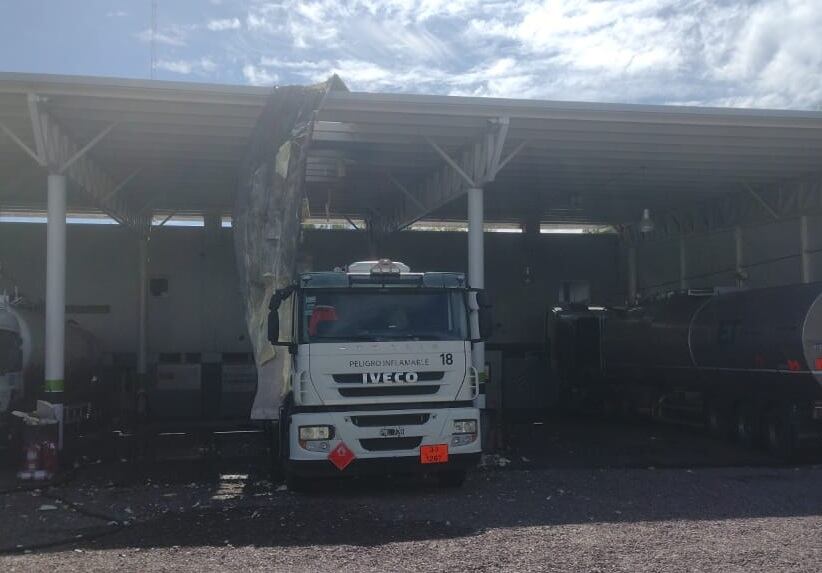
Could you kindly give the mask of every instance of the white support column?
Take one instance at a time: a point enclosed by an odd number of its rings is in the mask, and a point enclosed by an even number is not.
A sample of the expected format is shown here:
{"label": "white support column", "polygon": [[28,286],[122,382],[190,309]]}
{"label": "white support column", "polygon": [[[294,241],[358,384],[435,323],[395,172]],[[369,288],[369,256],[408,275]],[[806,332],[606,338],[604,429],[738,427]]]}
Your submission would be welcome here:
{"label": "white support column", "polygon": [[684,291],[688,289],[687,272],[687,254],[685,236],[681,235],[679,243],[679,271],[680,279],[679,283],[680,290]]}
{"label": "white support column", "polygon": [[740,287],[744,286],[745,279],[744,262],[744,241],[743,228],[738,225],[734,229],[735,253],[735,267],[737,286]]}
{"label": "white support column", "polygon": [[637,251],[635,245],[629,245],[627,251],[627,292],[628,304],[631,305],[635,303],[637,296]]}
{"label": "white support column", "polygon": [[139,238],[138,247],[138,346],[137,374],[144,377],[147,373],[147,303],[148,269],[149,249],[148,238],[144,236]]}
{"label": "white support column", "polygon": [[[468,211],[468,280],[470,288],[484,289],[484,238],[483,234],[484,218],[484,192],[481,187],[469,188],[467,193]],[[472,363],[480,374],[482,383],[484,382],[485,362],[484,342],[475,343],[472,350]],[[471,317],[471,337],[476,339],[479,335],[479,318],[477,312],[472,312]],[[481,408],[485,408],[485,396],[482,392],[477,401],[477,405]]]}
{"label": "white support column", "polygon": [[809,247],[809,223],[807,214],[800,217],[800,242],[801,274],[801,279],[803,283],[809,283],[813,281],[811,262]]}
{"label": "white support column", "polygon": [[48,175],[48,193],[46,275],[46,322],[45,345],[45,391],[50,394],[52,401],[59,403],[63,402],[65,355],[65,305],[66,273],[66,177],[62,175]]}

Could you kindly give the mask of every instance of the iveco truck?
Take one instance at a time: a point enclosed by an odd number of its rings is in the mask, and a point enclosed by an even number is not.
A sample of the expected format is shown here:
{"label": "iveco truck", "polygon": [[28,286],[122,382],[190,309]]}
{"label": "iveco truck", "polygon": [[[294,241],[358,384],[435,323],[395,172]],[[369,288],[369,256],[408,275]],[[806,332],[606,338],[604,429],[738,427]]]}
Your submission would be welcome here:
{"label": "iveco truck", "polygon": [[[297,489],[319,476],[377,473],[421,472],[433,475],[444,485],[454,486],[463,483],[467,469],[477,462],[481,453],[480,414],[476,404],[481,379],[471,360],[472,345],[488,334],[484,293],[470,289],[463,274],[448,272],[413,273],[405,264],[382,260],[354,263],[344,270],[302,273],[297,284],[275,292],[271,299],[268,329],[270,343],[287,348],[290,353],[290,382],[280,410],[278,434],[280,456],[288,485]],[[292,327],[289,340],[281,340],[280,322],[290,310]]]}

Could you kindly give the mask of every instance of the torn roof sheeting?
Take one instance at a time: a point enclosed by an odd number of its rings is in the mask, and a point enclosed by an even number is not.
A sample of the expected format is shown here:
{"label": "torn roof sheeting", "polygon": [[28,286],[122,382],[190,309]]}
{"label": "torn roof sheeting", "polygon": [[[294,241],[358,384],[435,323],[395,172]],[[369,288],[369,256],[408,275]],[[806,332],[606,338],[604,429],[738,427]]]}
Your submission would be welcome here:
{"label": "torn roof sheeting", "polygon": [[[274,348],[267,340],[268,302],[274,290],[290,284],[295,280],[298,243],[301,231],[300,220],[305,191],[304,186],[305,164],[315,113],[328,92],[347,89],[336,75],[325,82],[311,86],[289,86],[275,88],[257,122],[241,165],[233,219],[235,250],[248,330],[254,352],[258,375],[258,390],[252,410],[252,419],[274,419],[277,415],[289,365],[289,353],[282,348]],[[284,338],[291,330],[291,313],[284,309],[280,327]]]}

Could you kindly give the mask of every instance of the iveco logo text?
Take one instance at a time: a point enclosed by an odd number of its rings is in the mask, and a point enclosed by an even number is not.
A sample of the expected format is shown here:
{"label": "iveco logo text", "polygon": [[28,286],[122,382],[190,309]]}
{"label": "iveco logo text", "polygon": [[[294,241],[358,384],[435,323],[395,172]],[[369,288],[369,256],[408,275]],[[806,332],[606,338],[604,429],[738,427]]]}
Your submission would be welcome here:
{"label": "iveco logo text", "polygon": [[418,374],[415,372],[370,372],[362,374],[362,383],[367,384],[392,383],[414,383],[418,381]]}

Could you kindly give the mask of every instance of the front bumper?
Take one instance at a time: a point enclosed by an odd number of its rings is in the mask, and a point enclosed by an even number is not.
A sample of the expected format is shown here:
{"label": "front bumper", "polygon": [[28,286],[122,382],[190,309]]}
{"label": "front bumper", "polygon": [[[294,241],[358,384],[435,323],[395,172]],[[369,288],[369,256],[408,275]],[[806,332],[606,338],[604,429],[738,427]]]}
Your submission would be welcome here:
{"label": "front bumper", "polygon": [[[449,469],[464,469],[477,464],[481,451],[481,440],[478,408],[423,408],[412,410],[359,411],[306,413],[291,414],[289,422],[289,455],[286,463],[288,470],[299,475],[340,475],[374,473],[436,472]],[[313,451],[302,448],[298,440],[298,427],[313,425],[332,425],[335,429],[334,439],[329,440],[325,451]],[[454,420],[476,419],[478,428],[476,439],[468,444],[456,445],[452,443]],[[424,465],[420,461],[420,446],[448,444],[448,462]],[[329,455],[342,441],[354,456],[353,462],[340,471],[329,459]]]}
{"label": "front bumper", "polygon": [[449,462],[437,464],[421,464],[418,457],[356,459],[342,471],[338,470],[329,460],[304,461],[288,460],[287,465],[287,470],[296,476],[307,477],[367,476],[372,475],[432,473],[453,470],[466,470],[477,466],[482,455],[478,452],[469,454],[449,454]]}

